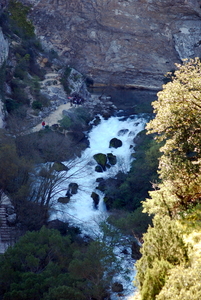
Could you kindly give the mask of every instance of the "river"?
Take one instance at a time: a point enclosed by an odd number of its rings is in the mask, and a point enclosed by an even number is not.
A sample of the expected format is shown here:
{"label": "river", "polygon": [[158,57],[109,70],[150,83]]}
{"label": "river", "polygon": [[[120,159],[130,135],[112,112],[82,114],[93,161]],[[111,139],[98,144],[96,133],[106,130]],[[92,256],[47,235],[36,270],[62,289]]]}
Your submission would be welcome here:
{"label": "river", "polygon": [[[129,95],[127,90],[125,94],[121,91],[119,97],[116,96],[114,103],[119,109],[116,115],[106,119],[100,116],[100,123],[92,128],[87,134],[89,142],[89,147],[82,153],[81,157],[69,162],[63,162],[67,166],[72,166],[68,172],[68,179],[64,182],[60,194],[56,197],[65,197],[66,191],[70,183],[76,183],[78,186],[78,192],[71,196],[70,202],[66,204],[57,203],[54,207],[54,211],[50,219],[58,219],[68,222],[74,226],[78,226],[82,230],[82,234],[95,238],[101,234],[99,226],[100,222],[107,219],[108,215],[103,199],[104,195],[101,191],[97,190],[98,183],[97,178],[104,178],[115,177],[119,171],[126,173],[130,170],[131,163],[133,159],[132,154],[134,151],[134,139],[137,134],[144,129],[150,109],[150,102],[154,100],[152,97],[147,99],[147,103],[143,103],[146,101],[146,93],[142,91],[131,91]],[[128,281],[126,281],[120,276],[116,276],[115,280],[122,283],[124,287],[123,296],[120,297],[113,293],[111,300],[122,299],[126,300],[132,295],[134,288],[132,283],[135,273],[133,266],[134,262],[129,254],[122,259],[123,268],[128,269],[130,272]],[[95,171],[96,163],[93,155],[98,153],[106,154],[111,153],[117,157],[117,163],[104,171],[100,173]],[[122,141],[122,146],[118,148],[109,148],[111,138],[117,138]],[[98,207],[95,207],[91,196],[92,192],[96,192],[99,196],[99,202]],[[142,100],[142,104],[148,109],[143,112],[143,106],[140,110],[140,97]],[[118,248],[114,250],[120,255]],[[132,97],[134,94],[136,102]],[[154,97],[155,93],[150,95]],[[126,95],[127,98],[123,100]]]}

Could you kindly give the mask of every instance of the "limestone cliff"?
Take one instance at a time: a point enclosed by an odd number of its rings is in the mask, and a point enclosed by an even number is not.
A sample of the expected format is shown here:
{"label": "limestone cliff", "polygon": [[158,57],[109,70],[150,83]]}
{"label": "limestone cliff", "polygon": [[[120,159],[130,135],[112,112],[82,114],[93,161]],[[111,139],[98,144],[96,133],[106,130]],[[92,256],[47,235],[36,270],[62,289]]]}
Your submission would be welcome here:
{"label": "limestone cliff", "polygon": [[92,77],[96,85],[105,84],[114,84],[157,89],[161,87],[163,75],[168,71],[174,68],[174,62],[180,62],[182,58],[201,56],[201,0],[67,0],[19,0],[24,4],[33,6],[29,17],[33,20],[37,33],[45,46],[54,49],[65,58],[66,62],[81,72]]}
{"label": "limestone cliff", "polygon": [[[0,70],[2,69],[3,64],[7,58],[8,56],[8,49],[9,49],[7,40],[5,40],[0,26]],[[3,108],[2,97],[0,92],[0,124],[0,128],[2,128],[4,124],[4,117]],[[3,71],[0,71],[0,86],[4,85],[3,81],[3,77],[2,75]],[[1,91],[1,87],[0,88],[0,90]]]}

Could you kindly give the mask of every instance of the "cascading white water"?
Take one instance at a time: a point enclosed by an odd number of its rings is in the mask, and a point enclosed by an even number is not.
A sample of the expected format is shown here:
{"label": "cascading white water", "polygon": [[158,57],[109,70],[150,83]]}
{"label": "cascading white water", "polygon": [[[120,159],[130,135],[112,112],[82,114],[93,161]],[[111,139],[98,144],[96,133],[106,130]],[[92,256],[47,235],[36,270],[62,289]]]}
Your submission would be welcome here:
{"label": "cascading white water", "polygon": [[[93,127],[88,136],[90,144],[88,148],[82,153],[81,157],[69,162],[64,163],[68,166],[70,164],[71,168],[68,172],[68,179],[62,185],[62,192],[56,197],[64,197],[68,188],[69,183],[78,183],[78,193],[72,196],[70,202],[67,204],[56,204],[54,213],[52,213],[51,219],[60,219],[68,222],[73,225],[81,228],[83,234],[89,235],[93,237],[100,234],[100,230],[98,225],[100,221],[107,218],[108,214],[103,201],[104,194],[96,189],[98,185],[97,178],[104,178],[115,177],[119,171],[127,173],[130,169],[134,144],[133,140],[138,133],[144,129],[147,120],[144,117],[132,116],[128,118],[116,117],[113,116],[106,120],[101,117],[99,125]],[[116,164],[100,174],[94,170],[97,164],[92,155],[100,153],[106,154],[111,153],[117,157],[117,164]],[[109,148],[110,140],[115,137],[122,141],[122,146],[118,148]],[[99,195],[100,199],[98,209],[95,209],[91,194],[94,190]],[[131,289],[133,284],[130,281]],[[133,280],[133,274],[130,279]]]}

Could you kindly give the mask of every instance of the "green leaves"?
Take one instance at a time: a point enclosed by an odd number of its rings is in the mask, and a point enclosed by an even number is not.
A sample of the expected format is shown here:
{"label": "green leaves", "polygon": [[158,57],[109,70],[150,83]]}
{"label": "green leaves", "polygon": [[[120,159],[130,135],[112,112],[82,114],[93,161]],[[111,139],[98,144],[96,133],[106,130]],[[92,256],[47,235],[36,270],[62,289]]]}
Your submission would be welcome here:
{"label": "green leaves", "polygon": [[141,252],[142,252],[142,257],[136,264],[137,270],[138,270],[136,279],[137,283],[141,290],[142,300],[150,300],[154,299],[155,295],[158,294],[165,283],[165,278],[167,275],[168,270],[172,268],[176,265],[185,265],[188,261],[188,248],[185,244],[183,240],[183,234],[177,225],[176,221],[172,221],[169,217],[166,216],[162,218],[159,216],[157,214],[153,220],[153,227],[149,227],[147,232],[144,236],[144,241]]}
{"label": "green leaves", "polygon": [[158,296],[155,298],[158,300],[190,300],[188,299],[195,300],[200,300],[201,298],[201,286],[200,282],[201,274],[201,267],[199,264],[197,267],[191,268],[178,267],[171,270],[169,279]]}
{"label": "green leaves", "polygon": [[143,203],[144,211],[150,214],[155,214],[153,221],[154,228],[149,227],[148,231],[144,236],[144,243],[142,247],[142,258],[137,262],[136,266],[138,271],[137,276],[138,285],[140,289],[142,300],[185,300],[189,299],[196,300],[200,299],[201,295],[200,282],[200,261],[197,262],[196,255],[193,251],[189,252],[189,249],[184,242],[184,231],[180,230],[181,224],[188,225],[188,231],[192,231],[193,226],[200,229],[200,218],[199,209],[201,201],[201,141],[200,137],[201,129],[201,61],[197,58],[186,60],[182,65],[178,65],[171,82],[163,86],[163,90],[158,93],[158,100],[152,103],[156,114],[155,118],[147,124],[148,133],[156,134],[156,140],[164,142],[164,146],[159,149],[163,154],[159,159],[159,171],[161,183],[157,185],[155,190],[149,192],[150,198]]}
{"label": "green leaves", "polygon": [[34,37],[35,36],[34,31],[34,27],[31,22],[27,19],[27,15],[30,9],[29,7],[22,5],[20,2],[13,0],[9,2],[9,6],[10,18],[15,22],[14,24],[16,28],[17,33],[23,35],[30,37]]}
{"label": "green leaves", "polygon": [[[154,212],[152,208],[156,205],[156,198],[161,200],[162,206],[164,207],[161,195],[166,190],[165,194],[174,198],[174,206],[168,199],[164,200],[172,204],[168,206],[171,211],[172,216],[200,202],[201,198],[201,177],[200,173],[201,163],[201,141],[200,137],[201,127],[201,65],[200,59],[197,58],[184,61],[183,65],[177,65],[177,69],[174,74],[173,81],[163,86],[163,90],[158,93],[158,100],[153,103],[154,110],[157,116],[147,124],[148,133],[152,133],[156,134],[156,140],[166,142],[160,150],[163,154],[160,159],[159,168],[159,173],[163,183],[159,187],[159,189],[151,194],[153,200],[146,200],[150,203],[145,205],[147,211],[149,211],[148,206],[151,208],[150,212]],[[170,211],[166,211],[170,216]]]}

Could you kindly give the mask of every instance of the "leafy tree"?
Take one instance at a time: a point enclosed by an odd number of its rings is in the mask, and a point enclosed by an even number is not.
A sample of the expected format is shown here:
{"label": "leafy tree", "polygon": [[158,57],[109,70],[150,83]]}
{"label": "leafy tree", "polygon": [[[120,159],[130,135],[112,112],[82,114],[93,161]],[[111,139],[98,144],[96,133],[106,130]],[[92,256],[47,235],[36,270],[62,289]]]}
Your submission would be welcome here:
{"label": "leafy tree", "polygon": [[93,241],[85,250],[74,252],[74,258],[71,262],[69,268],[70,273],[71,271],[71,276],[77,280],[82,280],[79,285],[83,292],[87,298],[91,296],[92,297],[98,300],[103,299],[106,294],[106,290],[108,289],[109,282],[110,282],[115,272],[117,272],[115,261],[114,252],[113,254],[112,248],[107,246],[108,245],[99,241]]}
{"label": "leafy tree", "polygon": [[86,299],[84,295],[78,290],[77,290],[74,288],[63,285],[64,286],[53,287],[49,289],[48,294],[44,296],[44,300],[66,300],[70,299],[71,300],[75,300],[79,299],[80,300],[84,300]]}
{"label": "leafy tree", "polygon": [[42,227],[40,231],[27,232],[13,247],[8,249],[0,258],[0,296],[5,300],[17,299],[24,300],[30,299],[37,300],[54,300],[58,299],[69,300],[83,300],[92,299],[102,300],[107,294],[108,287],[112,277],[118,270],[116,265],[112,248],[105,243],[100,241],[82,242],[78,238],[76,242],[72,242],[72,236],[61,236],[59,231]]}
{"label": "leafy tree", "polygon": [[59,276],[61,272],[67,271],[68,266],[72,251],[70,248],[70,242],[69,237],[62,237],[57,230],[50,230],[44,227],[38,232],[29,232],[18,241],[13,248],[9,248],[1,258],[0,263],[0,292],[4,299],[42,299],[43,293],[48,292],[48,289],[55,286],[59,286]]}
{"label": "leafy tree", "polygon": [[144,205],[146,211],[159,213],[160,208],[163,213],[169,214],[172,217],[182,210],[186,210],[201,201],[201,176],[200,172],[201,156],[201,141],[200,137],[201,127],[201,107],[200,103],[201,97],[201,83],[200,79],[201,67],[200,59],[196,58],[185,61],[182,65],[176,65],[177,69],[174,73],[172,81],[163,86],[163,90],[158,93],[158,100],[153,103],[154,110],[156,117],[147,124],[148,133],[152,133],[156,134],[156,139],[165,143],[163,147],[159,150],[164,153],[160,159],[159,168],[159,172],[162,183],[156,191],[150,193],[152,199],[147,201]]}
{"label": "leafy tree", "polygon": [[189,300],[189,299],[193,300],[197,300],[201,299],[201,287],[200,283],[201,273],[201,265],[197,264],[193,267],[185,268],[181,266],[174,268],[170,271],[170,275],[163,288],[159,294],[160,295],[156,296],[156,300]]}
{"label": "leafy tree", "polygon": [[140,288],[142,300],[152,300],[159,293],[163,286],[165,282],[165,278],[168,270],[177,265],[185,265],[188,261],[188,249],[183,240],[183,235],[181,231],[177,225],[176,221],[171,220],[168,216],[162,218],[159,216],[157,214],[153,220],[153,227],[149,227],[147,232],[144,236],[144,241],[141,252],[142,252],[142,258],[136,263],[137,273],[136,281],[139,288]]}
{"label": "leafy tree", "polygon": [[146,273],[145,276],[141,292],[142,300],[150,300],[155,299],[156,295],[160,292],[165,283],[167,276],[168,272],[172,267],[172,265],[167,261],[162,259],[162,260],[155,259],[153,263],[152,268],[148,268]]}
{"label": "leafy tree", "polygon": [[28,176],[28,172],[30,171],[31,167],[31,162],[23,158],[18,155],[14,139],[4,134],[6,133],[2,130],[0,133],[0,171],[1,175],[0,180],[0,189],[5,192],[13,193],[22,185],[26,182],[27,182]]}

